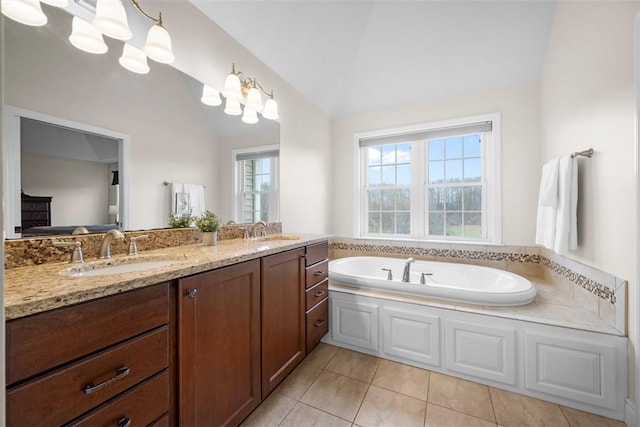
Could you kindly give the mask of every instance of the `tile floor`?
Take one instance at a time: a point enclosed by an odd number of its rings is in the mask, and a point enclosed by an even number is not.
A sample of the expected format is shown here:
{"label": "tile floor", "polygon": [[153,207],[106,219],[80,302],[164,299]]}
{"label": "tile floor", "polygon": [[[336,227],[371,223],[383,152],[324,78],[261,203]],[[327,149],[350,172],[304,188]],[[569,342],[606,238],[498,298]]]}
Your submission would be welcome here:
{"label": "tile floor", "polygon": [[243,423],[242,427],[265,426],[367,427],[371,426],[418,427],[510,427],[539,426],[562,427],[625,427],[625,423],[491,387],[321,343],[309,355],[292,373]]}

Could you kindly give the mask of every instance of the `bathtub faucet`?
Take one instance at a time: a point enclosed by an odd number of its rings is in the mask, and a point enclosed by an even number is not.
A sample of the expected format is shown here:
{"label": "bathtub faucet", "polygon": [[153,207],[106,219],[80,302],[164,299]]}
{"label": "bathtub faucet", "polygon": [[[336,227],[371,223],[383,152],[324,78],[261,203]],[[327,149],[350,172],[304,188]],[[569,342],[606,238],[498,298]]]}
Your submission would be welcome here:
{"label": "bathtub faucet", "polygon": [[405,263],[404,269],[403,272],[402,282],[410,282],[410,264],[416,261],[415,260],[414,258],[408,258]]}

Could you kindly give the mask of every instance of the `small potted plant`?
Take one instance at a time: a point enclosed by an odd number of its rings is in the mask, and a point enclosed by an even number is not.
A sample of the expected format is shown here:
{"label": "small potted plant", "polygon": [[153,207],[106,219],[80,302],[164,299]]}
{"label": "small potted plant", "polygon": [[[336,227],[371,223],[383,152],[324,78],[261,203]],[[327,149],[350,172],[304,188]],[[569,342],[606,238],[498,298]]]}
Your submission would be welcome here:
{"label": "small potted plant", "polygon": [[170,228],[188,228],[193,226],[193,222],[196,218],[191,215],[191,211],[181,214],[170,214],[168,224]]}
{"label": "small potted plant", "polygon": [[204,245],[211,246],[217,244],[217,233],[220,228],[220,219],[213,213],[207,210],[203,214],[195,219],[195,224],[198,229],[202,232],[202,240]]}

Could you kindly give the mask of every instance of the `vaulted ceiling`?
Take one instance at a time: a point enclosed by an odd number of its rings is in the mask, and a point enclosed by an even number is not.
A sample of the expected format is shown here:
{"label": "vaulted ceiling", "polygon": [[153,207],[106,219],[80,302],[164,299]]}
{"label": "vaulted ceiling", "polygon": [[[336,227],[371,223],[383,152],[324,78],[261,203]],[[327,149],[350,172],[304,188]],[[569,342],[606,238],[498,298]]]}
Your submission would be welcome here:
{"label": "vaulted ceiling", "polygon": [[222,1],[190,0],[203,12],[274,71],[330,116],[340,116],[390,108],[425,104],[435,100],[538,81],[540,77],[556,6],[555,1],[538,0],[468,1],[451,0],[447,1],[323,1],[301,0],[277,1]]}

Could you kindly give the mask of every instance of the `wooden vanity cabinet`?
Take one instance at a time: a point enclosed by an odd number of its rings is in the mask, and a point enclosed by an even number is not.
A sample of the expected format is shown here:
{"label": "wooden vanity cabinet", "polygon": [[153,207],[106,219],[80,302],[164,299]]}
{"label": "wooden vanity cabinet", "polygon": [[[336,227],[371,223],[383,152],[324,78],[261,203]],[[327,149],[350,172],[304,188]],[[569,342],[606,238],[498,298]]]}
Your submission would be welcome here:
{"label": "wooden vanity cabinet", "polygon": [[322,338],[328,331],[329,324],[328,311],[328,298],[329,294],[328,285],[328,242],[321,242],[307,247],[305,260],[306,296],[306,352],[308,353],[319,343]]}
{"label": "wooden vanity cabinet", "polygon": [[261,263],[262,285],[261,324],[262,334],[262,393],[264,398],[302,361],[306,354],[305,295],[305,247],[285,252],[263,257]]}
{"label": "wooden vanity cabinet", "polygon": [[178,280],[178,361],[180,425],[189,426],[211,426],[238,425],[261,401],[260,360],[260,260],[252,260],[188,277]]}
{"label": "wooden vanity cabinet", "polygon": [[[169,284],[165,283],[150,287],[46,312],[10,321],[6,323],[7,351],[6,370],[7,374],[6,421],[8,426],[80,424],[94,424],[91,420],[109,420],[116,425],[133,419],[132,425],[146,425],[170,414],[169,351],[171,334]],[[115,407],[122,409],[114,412],[110,409]]]}

